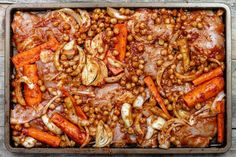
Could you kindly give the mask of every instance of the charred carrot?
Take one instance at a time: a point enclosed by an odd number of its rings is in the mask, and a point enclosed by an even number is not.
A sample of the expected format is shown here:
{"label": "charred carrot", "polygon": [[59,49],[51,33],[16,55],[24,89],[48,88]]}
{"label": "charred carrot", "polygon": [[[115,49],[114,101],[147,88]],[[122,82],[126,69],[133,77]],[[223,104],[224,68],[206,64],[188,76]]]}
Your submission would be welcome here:
{"label": "charred carrot", "polygon": [[29,80],[33,83],[34,83],[34,88],[32,89],[31,90],[27,84],[24,85],[24,94],[25,100],[27,104],[28,105],[32,107],[36,106],[37,105],[41,102],[42,98],[42,94],[40,89],[38,85],[37,84],[38,81],[37,66],[36,64],[28,64],[30,65],[25,65],[23,68],[23,72],[24,76],[28,77]]}
{"label": "charred carrot", "polygon": [[193,80],[193,84],[196,85],[198,85],[202,83],[210,80],[216,77],[221,76],[223,75],[223,71],[221,67],[219,67],[215,69],[210,71],[210,72],[203,74],[197,78],[198,79]]}
{"label": "charred carrot", "polygon": [[29,50],[19,53],[14,56],[13,56],[12,60],[16,68],[18,68],[30,63],[34,63],[35,61],[39,60],[39,57],[41,50],[46,49],[51,49],[55,51],[59,45],[58,41],[55,38],[51,37],[48,42],[45,43],[35,47]]}
{"label": "charred carrot", "polygon": [[73,96],[71,96],[69,92],[63,88],[61,89],[63,94],[68,97],[69,97],[72,102],[76,112],[77,116],[78,116],[83,119],[87,119],[87,117],[85,113],[83,111],[80,106],[79,107],[75,100]]}
{"label": "charred carrot", "polygon": [[115,48],[119,53],[119,60],[122,61],[124,60],[126,51],[127,37],[127,25],[125,24],[117,24],[113,27],[116,28],[120,29],[119,30],[119,33],[117,37],[118,42],[117,43],[115,46]]}
{"label": "charred carrot", "polygon": [[70,122],[59,114],[57,113],[53,114],[53,115],[50,120],[57,126],[63,130],[68,136],[76,142],[80,144],[82,144],[84,142],[86,135],[85,133],[81,131],[78,127]]}
{"label": "charred carrot", "polygon": [[32,128],[27,128],[23,129],[23,133],[28,136],[32,137],[39,141],[43,143],[45,143],[53,147],[58,147],[60,145],[61,139],[59,137],[55,136],[43,131],[30,127]]}
{"label": "charred carrot", "polygon": [[215,96],[221,91],[223,90],[224,86],[224,78],[222,77],[217,77],[213,79],[198,86],[191,91],[187,93],[187,94],[183,96],[184,101],[186,102],[189,107],[195,107],[193,106],[197,103],[205,102],[204,101]]}
{"label": "charred carrot", "polygon": [[164,113],[168,116],[169,119],[171,117],[166,108],[164,102],[159,93],[154,83],[154,82],[150,76],[148,76],[144,78],[144,81],[152,93],[155,98],[159,104]]}

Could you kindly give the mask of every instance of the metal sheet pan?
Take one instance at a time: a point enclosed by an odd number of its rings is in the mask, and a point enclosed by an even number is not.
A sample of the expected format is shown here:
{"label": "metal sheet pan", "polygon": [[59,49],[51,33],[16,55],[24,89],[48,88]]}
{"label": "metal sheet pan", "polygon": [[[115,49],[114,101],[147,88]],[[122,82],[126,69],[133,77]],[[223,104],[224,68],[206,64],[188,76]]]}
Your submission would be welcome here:
{"label": "metal sheet pan", "polygon": [[[232,130],[231,95],[232,88],[231,85],[231,15],[230,8],[226,5],[222,3],[156,3],[81,3],[53,3],[49,4],[45,3],[39,4],[14,4],[8,7],[6,11],[5,24],[5,89],[5,122],[4,120],[5,128],[5,146],[10,152],[25,153],[67,153],[90,154],[183,154],[206,153],[223,153],[227,151],[231,146],[232,140]],[[98,7],[103,8],[108,6],[113,7],[122,7],[139,8],[143,7],[148,8],[186,8],[190,10],[199,9],[217,9],[222,8],[225,12],[224,16],[225,32],[225,41],[226,57],[225,61],[226,65],[225,76],[226,84],[225,88],[226,94],[226,103],[225,136],[225,143],[221,146],[211,146],[207,148],[171,148],[166,150],[158,148],[33,148],[29,149],[25,148],[17,148],[12,145],[10,129],[10,103],[11,98],[10,93],[11,93],[10,78],[13,71],[13,66],[10,60],[11,56],[13,56],[13,47],[11,41],[12,31],[10,27],[14,12],[18,10],[25,11],[41,11],[57,9],[66,7],[73,8],[93,8]]]}

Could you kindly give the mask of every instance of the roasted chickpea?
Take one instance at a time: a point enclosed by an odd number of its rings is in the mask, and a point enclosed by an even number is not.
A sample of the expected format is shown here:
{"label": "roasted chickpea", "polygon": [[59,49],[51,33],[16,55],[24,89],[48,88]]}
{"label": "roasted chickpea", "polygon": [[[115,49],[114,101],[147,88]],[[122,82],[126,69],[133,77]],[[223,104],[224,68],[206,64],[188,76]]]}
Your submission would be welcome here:
{"label": "roasted chickpea", "polygon": [[115,18],[111,18],[110,22],[113,24],[117,24],[117,19]]}
{"label": "roasted chickpea", "polygon": [[201,107],[202,107],[200,103],[197,103],[195,106],[196,111],[197,110],[201,109]]}
{"label": "roasted chickpea", "polygon": [[140,64],[144,64],[146,62],[142,59],[140,59],[139,62]]}
{"label": "roasted chickpea", "polygon": [[88,32],[88,36],[90,37],[94,36],[94,31],[90,30]]}
{"label": "roasted chickpea", "polygon": [[38,85],[41,86],[43,85],[43,81],[42,80],[38,80]]}
{"label": "roasted chickpea", "polygon": [[63,38],[64,41],[68,42],[70,38],[69,37],[68,35],[64,35]]}
{"label": "roasted chickpea", "polygon": [[137,75],[139,76],[143,74],[143,71],[139,69],[137,69],[136,72]]}
{"label": "roasted chickpea", "polygon": [[175,57],[173,55],[168,55],[168,60],[171,60]]}
{"label": "roasted chickpea", "polygon": [[171,104],[169,104],[168,103],[167,108],[169,111],[173,110],[173,108]]}
{"label": "roasted chickpea", "polygon": [[135,87],[136,85],[133,81],[131,84],[132,87]]}
{"label": "roasted chickpea", "polygon": [[47,91],[46,90],[46,88],[43,84],[41,87],[40,85],[40,90],[43,92]]}
{"label": "roasted chickpea", "polygon": [[134,75],[133,77],[132,75],[132,80],[134,83],[138,82],[138,77]]}
{"label": "roasted chickpea", "polygon": [[162,65],[164,61],[161,59],[157,60],[157,64],[156,62],[157,66],[161,66]]}
{"label": "roasted chickpea", "polygon": [[176,139],[173,135],[170,139],[170,143],[171,141],[173,143]]}
{"label": "roasted chickpea", "polygon": [[166,56],[168,52],[166,49],[162,49],[160,53],[161,53],[162,56]]}
{"label": "roasted chickpea", "polygon": [[89,111],[89,107],[87,106],[86,105],[83,109],[84,112],[88,112]]}
{"label": "roasted chickpea", "polygon": [[139,65],[139,69],[143,70],[144,69],[144,65],[140,64]]}
{"label": "roasted chickpea", "polygon": [[115,109],[114,112],[115,115],[119,116],[120,115],[120,111],[117,109]]}
{"label": "roasted chickpea", "polygon": [[127,39],[129,42],[133,41],[133,36],[132,35],[128,35]]}
{"label": "roasted chickpea", "polygon": [[139,66],[138,62],[134,61],[133,63],[132,61],[132,65],[135,69],[136,68]]}
{"label": "roasted chickpea", "polygon": [[155,20],[156,25],[157,24],[160,24],[161,22],[161,18],[157,17]]}
{"label": "roasted chickpea", "polygon": [[115,50],[113,50],[112,53],[114,56],[118,56],[119,55],[119,51]]}
{"label": "roasted chickpea", "polygon": [[148,35],[147,38],[148,41],[152,41],[153,40],[153,36],[152,35]]}
{"label": "roasted chickpea", "polygon": [[60,22],[56,21],[54,23],[53,21],[53,26],[56,27],[60,24],[58,23]]}
{"label": "roasted chickpea", "polygon": [[165,42],[164,41],[163,39],[159,39],[158,44],[161,46],[163,46]]}
{"label": "roasted chickpea", "polygon": [[67,23],[66,22],[63,26],[63,28],[66,30],[68,30],[72,27]]}
{"label": "roasted chickpea", "polygon": [[141,22],[139,26],[140,29],[145,29],[146,28],[146,24],[143,22]]}
{"label": "roasted chickpea", "polygon": [[100,23],[99,26],[101,28],[102,28],[106,25],[104,23]]}
{"label": "roasted chickpea", "polygon": [[117,121],[118,119],[119,118],[115,115],[113,115],[112,118],[113,121]]}
{"label": "roasted chickpea", "polygon": [[106,35],[109,37],[112,37],[114,35],[113,31],[109,30],[111,31],[107,31]]}
{"label": "roasted chickpea", "polygon": [[203,24],[200,22],[197,23],[197,28],[200,29],[204,28],[203,27]]}
{"label": "roasted chickpea", "polygon": [[24,127],[27,128],[31,127],[29,126],[31,125],[27,122],[28,123],[24,123]]}
{"label": "roasted chickpea", "polygon": [[127,83],[126,85],[126,89],[131,89],[131,83]]}
{"label": "roasted chickpea", "polygon": [[139,52],[145,51],[144,50],[144,45],[139,45],[137,48]]}

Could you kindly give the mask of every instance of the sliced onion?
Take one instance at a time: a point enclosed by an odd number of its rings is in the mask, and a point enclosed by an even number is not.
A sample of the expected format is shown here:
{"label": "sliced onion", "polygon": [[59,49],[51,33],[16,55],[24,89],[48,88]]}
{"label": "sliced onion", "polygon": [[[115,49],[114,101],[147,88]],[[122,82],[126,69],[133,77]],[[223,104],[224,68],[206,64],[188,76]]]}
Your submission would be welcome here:
{"label": "sliced onion", "polygon": [[176,54],[173,60],[164,62],[160,68],[158,69],[156,79],[157,84],[159,87],[161,92],[163,92],[163,89],[161,83],[162,78],[163,74],[167,67],[168,67],[172,64],[173,64],[176,59]]}
{"label": "sliced onion", "polygon": [[161,117],[157,117],[157,119],[152,122],[152,126],[154,129],[161,130],[164,125],[166,121],[166,120]]}
{"label": "sliced onion", "polygon": [[133,104],[133,107],[138,108],[142,108],[143,105],[145,101],[143,97],[140,95],[138,96],[137,96]]}
{"label": "sliced onion", "polygon": [[224,91],[222,91],[219,93],[218,94],[215,98],[211,106],[211,110],[216,110],[217,104],[218,101],[222,101],[225,96],[225,95]]}
{"label": "sliced onion", "polygon": [[113,134],[111,129],[110,129],[108,125],[104,124],[102,120],[100,120],[97,126],[96,133],[95,145],[93,146],[98,147],[103,147],[107,146],[111,144],[113,138]]}
{"label": "sliced onion", "polygon": [[133,122],[132,113],[132,108],[130,104],[126,103],[124,103],[121,108],[121,115],[126,127],[128,128],[132,126]]}
{"label": "sliced onion", "polygon": [[124,73],[121,73],[115,76],[109,77],[107,77],[103,79],[108,83],[113,83],[119,81],[124,75]]}
{"label": "sliced onion", "polygon": [[84,126],[86,127],[84,127],[86,132],[86,136],[85,139],[80,147],[81,148],[82,148],[87,145],[90,141],[90,136],[88,127]]}
{"label": "sliced onion", "polygon": [[175,73],[176,77],[184,81],[191,81],[195,79],[200,75],[202,75],[200,74],[204,71],[202,69],[197,72],[193,74],[187,75],[183,75],[177,72]]}
{"label": "sliced onion", "polygon": [[60,45],[58,49],[56,51],[54,57],[54,64],[57,70],[59,71],[63,71],[63,67],[60,63],[60,57],[61,49],[64,47],[65,43],[61,45]]}
{"label": "sliced onion", "polygon": [[116,18],[120,20],[126,20],[130,18],[130,17],[123,15],[120,14],[119,11],[113,8],[107,7],[107,13],[112,17]]}
{"label": "sliced onion", "polygon": [[125,65],[123,63],[117,60],[110,57],[107,57],[107,60],[109,64],[117,68],[121,68]]}
{"label": "sliced onion", "polygon": [[31,148],[35,146],[37,142],[37,140],[31,137],[27,137],[24,139],[24,143],[23,141],[22,145],[27,148]]}
{"label": "sliced onion", "polygon": [[140,124],[140,120],[142,117],[142,113],[140,113],[136,116],[134,124],[135,132],[136,130],[137,134],[142,135],[144,135],[144,133],[141,128]]}
{"label": "sliced onion", "polygon": [[79,61],[79,65],[77,65],[77,68],[69,75],[74,76],[75,76],[79,74],[82,70],[85,65],[86,61],[86,56],[84,51],[81,47],[77,46],[77,48],[79,52],[79,58],[80,56]]}
{"label": "sliced onion", "polygon": [[154,117],[152,116],[151,116],[147,118],[147,131],[145,136],[145,140],[146,138],[147,140],[151,138],[153,136],[154,132],[154,130],[152,126],[152,122]]}
{"label": "sliced onion", "polygon": [[78,14],[73,10],[68,8],[62,8],[64,9],[60,9],[59,12],[63,12],[73,17],[79,25],[82,25],[82,19],[80,15]]}
{"label": "sliced onion", "polygon": [[50,122],[49,118],[45,113],[41,118],[44,124],[46,125],[49,130],[55,134],[59,135],[62,134],[62,130],[56,126],[53,122]]}

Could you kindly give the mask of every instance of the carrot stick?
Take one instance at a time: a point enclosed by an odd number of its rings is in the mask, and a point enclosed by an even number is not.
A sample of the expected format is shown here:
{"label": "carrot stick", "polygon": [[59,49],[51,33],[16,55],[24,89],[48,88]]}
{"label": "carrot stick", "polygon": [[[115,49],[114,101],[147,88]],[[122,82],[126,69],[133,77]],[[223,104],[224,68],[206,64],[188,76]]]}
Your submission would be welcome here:
{"label": "carrot stick", "polygon": [[218,143],[222,143],[224,139],[224,113],[219,113],[217,116],[217,130],[218,128],[217,135],[217,139]]}
{"label": "carrot stick", "polygon": [[29,88],[27,84],[24,84],[24,94],[25,100],[27,104],[28,105],[32,107],[37,106],[42,100],[42,94],[40,89],[38,85],[37,84],[38,80],[37,69],[37,65],[35,64],[31,64],[29,65],[25,65],[23,68],[23,72],[24,76],[28,77],[29,80],[33,83],[34,83],[34,88],[32,89]]}
{"label": "carrot stick", "polygon": [[222,143],[224,139],[224,120],[225,106],[224,101],[217,101],[217,105],[216,108],[218,113],[217,118],[217,139],[218,143]]}
{"label": "carrot stick", "polygon": [[120,61],[124,61],[126,51],[127,37],[127,25],[125,24],[117,24],[113,27],[116,28],[120,29],[119,30],[119,35],[117,37],[118,42],[117,43],[115,46],[115,48],[119,53],[119,59]]}
{"label": "carrot stick", "polygon": [[222,77],[217,77],[213,79],[198,86],[194,89],[183,96],[184,101],[186,102],[189,107],[194,107],[195,105],[195,104],[203,102],[206,100],[215,96],[221,91],[224,89],[224,78]]}
{"label": "carrot stick", "polygon": [[215,69],[210,71],[210,72],[203,74],[197,78],[198,79],[193,80],[193,84],[196,85],[198,85],[202,83],[210,80],[218,76],[222,76],[223,75],[223,71],[221,67],[219,67]]}
{"label": "carrot stick", "polygon": [[84,142],[86,135],[85,133],[81,131],[78,127],[67,120],[59,114],[57,113],[53,114],[53,115],[50,120],[57,126],[63,130],[68,136],[76,142],[80,144],[82,144]]}
{"label": "carrot stick", "polygon": [[48,42],[45,43],[35,47],[29,50],[19,53],[14,56],[13,56],[12,60],[16,68],[18,68],[30,63],[34,63],[35,61],[39,60],[39,57],[41,50],[48,49],[53,49],[51,50],[55,51],[59,45],[58,41],[55,38],[51,37]]}
{"label": "carrot stick", "polygon": [[151,77],[149,76],[148,76],[144,78],[144,81],[150,90],[157,101],[165,114],[170,118],[171,117],[166,108],[164,102],[159,93]]}
{"label": "carrot stick", "polygon": [[87,117],[85,113],[83,111],[80,106],[79,107],[75,100],[73,96],[69,95],[71,94],[63,88],[62,87],[62,92],[65,96],[69,97],[72,102],[75,109],[75,111],[77,115],[78,116],[83,119],[87,119]]}
{"label": "carrot stick", "polygon": [[217,104],[216,108],[218,113],[224,113],[225,112],[225,108],[224,101],[218,101],[216,102]]}
{"label": "carrot stick", "polygon": [[60,145],[61,139],[59,137],[55,136],[52,135],[46,132],[30,127],[32,128],[25,128],[23,129],[23,133],[28,136],[32,137],[39,141],[43,143],[45,143],[53,147],[58,147]]}

